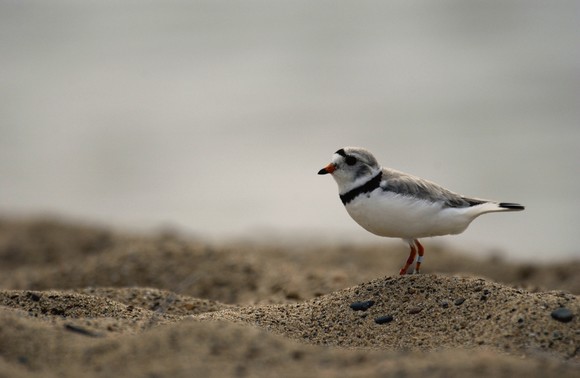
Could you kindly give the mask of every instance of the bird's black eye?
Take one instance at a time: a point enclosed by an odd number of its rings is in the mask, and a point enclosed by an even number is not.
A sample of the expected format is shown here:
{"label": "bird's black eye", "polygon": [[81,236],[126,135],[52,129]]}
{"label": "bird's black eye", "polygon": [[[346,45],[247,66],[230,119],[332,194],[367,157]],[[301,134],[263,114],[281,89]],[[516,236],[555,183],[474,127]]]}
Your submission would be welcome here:
{"label": "bird's black eye", "polygon": [[356,164],[357,160],[354,156],[347,155],[345,158],[345,161],[347,165],[351,166],[355,164]]}

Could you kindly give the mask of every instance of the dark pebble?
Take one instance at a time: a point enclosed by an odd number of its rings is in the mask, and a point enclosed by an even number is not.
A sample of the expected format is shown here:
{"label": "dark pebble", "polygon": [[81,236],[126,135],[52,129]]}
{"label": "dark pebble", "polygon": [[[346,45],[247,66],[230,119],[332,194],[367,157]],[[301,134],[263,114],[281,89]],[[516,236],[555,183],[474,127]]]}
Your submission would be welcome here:
{"label": "dark pebble", "polygon": [[449,307],[449,303],[446,301],[442,301],[440,304],[442,308],[447,308]]}
{"label": "dark pebble", "polygon": [[350,308],[355,311],[365,311],[367,310],[375,304],[375,302],[371,300],[367,301],[359,302],[352,302],[354,303],[350,304]]}
{"label": "dark pebble", "polygon": [[458,306],[464,303],[465,299],[466,298],[459,298],[455,300],[454,303],[457,307]]}
{"label": "dark pebble", "polygon": [[390,322],[394,320],[393,316],[389,315],[384,315],[386,316],[381,316],[374,319],[375,323],[380,324],[390,323]]}
{"label": "dark pebble", "polygon": [[573,319],[574,315],[570,309],[562,307],[555,310],[551,313],[551,317],[556,320],[566,323],[571,321]]}
{"label": "dark pebble", "polygon": [[422,311],[422,308],[420,307],[414,307],[408,310],[409,315],[410,314],[416,314]]}
{"label": "dark pebble", "polygon": [[65,324],[65,329],[72,332],[91,337],[98,337],[102,336],[100,333],[94,332],[83,327],[78,326],[71,324]]}
{"label": "dark pebble", "polygon": [[31,300],[36,302],[40,301],[41,297],[41,296],[35,293],[29,293],[29,296]]}
{"label": "dark pebble", "polygon": [[53,308],[50,310],[50,314],[57,316],[64,316],[65,314],[65,310],[58,308]]}
{"label": "dark pebble", "polygon": [[299,350],[296,350],[291,353],[292,359],[297,360],[299,360],[303,358],[304,354],[305,353]]}

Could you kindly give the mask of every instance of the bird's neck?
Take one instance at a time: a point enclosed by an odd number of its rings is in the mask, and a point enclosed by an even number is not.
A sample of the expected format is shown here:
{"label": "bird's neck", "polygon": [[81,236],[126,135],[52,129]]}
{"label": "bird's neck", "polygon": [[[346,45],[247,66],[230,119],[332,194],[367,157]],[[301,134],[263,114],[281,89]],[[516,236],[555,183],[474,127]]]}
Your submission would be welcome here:
{"label": "bird's neck", "polygon": [[376,174],[369,179],[366,179],[358,185],[347,191],[339,194],[344,206],[358,196],[365,193],[369,193],[373,191],[380,186],[382,179],[382,171],[379,170]]}

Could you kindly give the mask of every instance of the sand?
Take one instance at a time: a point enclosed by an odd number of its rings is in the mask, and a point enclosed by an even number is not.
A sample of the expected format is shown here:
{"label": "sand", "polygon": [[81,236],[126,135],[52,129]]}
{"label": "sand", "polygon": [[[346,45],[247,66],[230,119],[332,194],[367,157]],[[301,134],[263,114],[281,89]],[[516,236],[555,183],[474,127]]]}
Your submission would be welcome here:
{"label": "sand", "polygon": [[297,242],[290,246],[243,241],[212,245],[202,239],[167,231],[149,235],[137,235],[106,228],[45,218],[24,220],[0,218],[0,377],[108,377],[112,376],[173,377],[209,376],[288,377],[362,377],[385,376],[410,377],[488,376],[571,377],[580,375],[579,279],[580,260],[549,264],[511,264],[497,257],[481,259],[435,244],[429,244],[423,274],[400,277],[397,273],[406,256],[402,246],[366,245],[315,246]]}

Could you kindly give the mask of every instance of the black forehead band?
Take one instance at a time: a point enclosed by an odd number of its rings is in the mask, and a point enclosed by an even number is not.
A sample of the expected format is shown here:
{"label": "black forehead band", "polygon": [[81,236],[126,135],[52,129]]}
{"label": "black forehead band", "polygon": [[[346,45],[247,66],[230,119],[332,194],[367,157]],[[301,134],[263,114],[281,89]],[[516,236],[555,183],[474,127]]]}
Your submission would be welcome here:
{"label": "black forehead band", "polygon": [[344,150],[345,149],[339,149],[339,150],[335,152],[337,154],[341,156],[346,157],[347,155]]}

